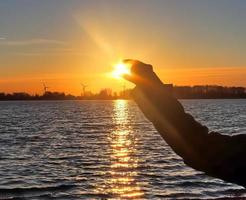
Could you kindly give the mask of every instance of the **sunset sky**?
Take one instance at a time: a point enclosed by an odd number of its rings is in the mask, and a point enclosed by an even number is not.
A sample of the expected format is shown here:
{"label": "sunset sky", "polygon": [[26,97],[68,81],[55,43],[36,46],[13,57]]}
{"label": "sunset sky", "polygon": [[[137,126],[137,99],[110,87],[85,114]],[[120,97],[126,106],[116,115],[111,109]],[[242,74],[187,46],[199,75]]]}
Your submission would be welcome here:
{"label": "sunset sky", "polygon": [[[111,88],[119,91],[126,82],[114,79],[107,74],[113,69],[112,65],[125,58],[134,58],[153,65],[155,70],[165,83],[173,83],[177,85],[214,84],[233,86],[246,86],[246,0],[129,0],[12,0],[0,1],[0,92],[24,91],[34,94],[43,92],[42,81],[49,86],[51,91],[62,91],[79,95],[82,89],[80,83],[88,84],[88,90],[97,91],[101,88]],[[133,86],[127,83],[127,87]]]}

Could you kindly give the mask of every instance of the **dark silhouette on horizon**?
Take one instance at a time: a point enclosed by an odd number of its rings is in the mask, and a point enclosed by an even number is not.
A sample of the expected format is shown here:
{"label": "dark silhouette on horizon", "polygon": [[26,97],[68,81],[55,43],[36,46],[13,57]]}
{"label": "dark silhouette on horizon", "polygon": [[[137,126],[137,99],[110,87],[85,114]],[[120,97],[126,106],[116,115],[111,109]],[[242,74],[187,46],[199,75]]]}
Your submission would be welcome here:
{"label": "dark silhouette on horizon", "polygon": [[[51,92],[47,90],[49,88],[44,85],[44,95],[31,95],[25,92],[17,92],[10,94],[0,93],[0,101],[7,100],[104,100],[127,99],[132,99],[131,94],[132,89],[126,89],[123,85],[123,90],[119,92],[115,92],[108,88],[101,89],[98,93],[94,93],[90,91],[85,91],[85,85],[81,84],[83,90],[81,96],[76,96],[69,94],[67,95],[63,92]],[[226,87],[214,85],[206,85],[184,86],[174,86],[171,84],[164,84],[165,86],[175,98],[180,99],[223,99],[242,98],[246,98],[246,89],[243,87]]]}
{"label": "dark silhouette on horizon", "polygon": [[126,99],[130,99],[131,90],[130,89],[126,89],[123,91],[118,92],[114,92],[109,88],[104,88],[99,91],[99,93],[93,93],[89,91],[86,91],[86,93],[81,95],[82,96],[76,96],[69,94],[66,95],[64,92],[53,92],[47,91],[42,95],[31,95],[27,93],[23,92],[17,92],[10,94],[0,93],[0,101],[7,101],[28,100],[33,100],[31,101],[38,100],[107,100]]}
{"label": "dark silhouette on horizon", "polygon": [[145,115],[153,124],[164,140],[168,143],[175,153],[182,157],[185,164],[210,176],[246,187],[246,160],[244,156],[246,155],[246,135],[240,135],[230,136],[224,135],[214,132],[209,132],[208,128],[195,120],[190,114],[186,113],[182,105],[172,94],[169,87],[166,87],[154,72],[152,66],[136,60],[128,60],[124,60],[125,63],[129,63],[132,65],[131,70],[131,75],[126,75],[123,77],[136,85],[133,91],[134,100]]}

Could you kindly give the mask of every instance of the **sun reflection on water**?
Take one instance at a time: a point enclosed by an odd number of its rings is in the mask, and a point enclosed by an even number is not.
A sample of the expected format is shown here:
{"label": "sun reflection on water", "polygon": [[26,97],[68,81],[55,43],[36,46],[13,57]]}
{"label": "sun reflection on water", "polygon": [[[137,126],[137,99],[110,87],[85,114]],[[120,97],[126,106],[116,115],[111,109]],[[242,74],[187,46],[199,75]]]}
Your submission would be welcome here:
{"label": "sun reflection on water", "polygon": [[114,104],[113,123],[116,125],[115,128],[108,137],[110,144],[110,154],[111,164],[110,169],[108,173],[109,175],[104,184],[98,188],[98,192],[102,192],[105,194],[111,195],[115,198],[139,198],[144,195],[136,178],[138,174],[137,170],[138,166],[138,159],[136,155],[135,157],[136,152],[137,140],[134,136],[134,134],[130,125],[130,117],[128,111],[128,101],[122,100],[116,100]]}

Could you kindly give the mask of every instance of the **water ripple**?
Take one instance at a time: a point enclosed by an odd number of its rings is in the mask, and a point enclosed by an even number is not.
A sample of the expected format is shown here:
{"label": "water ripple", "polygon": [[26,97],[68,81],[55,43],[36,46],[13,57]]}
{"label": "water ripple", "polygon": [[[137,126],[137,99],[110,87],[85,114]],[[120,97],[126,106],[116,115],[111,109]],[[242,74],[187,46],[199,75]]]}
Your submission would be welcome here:
{"label": "water ripple", "polygon": [[[114,199],[118,198],[127,199],[155,199],[161,198],[168,199],[202,199],[246,197],[245,190],[237,185],[226,183],[218,179],[214,179],[205,175],[186,166],[180,157],[176,155],[159,135],[151,123],[147,121],[134,102],[130,101],[71,101],[29,102],[0,102],[0,199],[20,199],[24,198],[37,199]],[[200,121],[213,130],[229,134],[246,133],[245,122],[246,102],[241,100],[182,100],[186,110],[194,115]]]}

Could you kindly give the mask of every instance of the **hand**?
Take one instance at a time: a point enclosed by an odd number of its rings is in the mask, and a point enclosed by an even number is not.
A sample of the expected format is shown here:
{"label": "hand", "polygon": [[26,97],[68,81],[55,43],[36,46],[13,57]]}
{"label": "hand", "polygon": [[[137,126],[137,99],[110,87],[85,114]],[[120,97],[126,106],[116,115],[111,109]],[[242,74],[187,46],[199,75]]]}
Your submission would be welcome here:
{"label": "hand", "polygon": [[123,76],[125,79],[135,84],[140,87],[153,87],[162,86],[163,84],[156,74],[154,73],[153,68],[151,65],[143,63],[137,60],[127,59],[126,59],[122,61],[126,64],[130,64],[131,66],[131,74],[129,75],[127,74]]}

